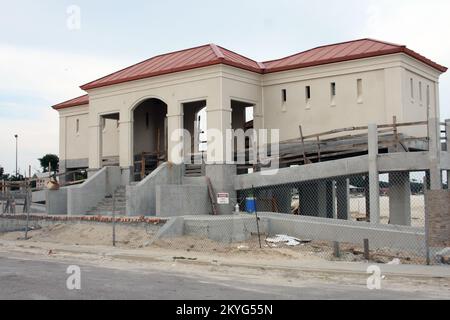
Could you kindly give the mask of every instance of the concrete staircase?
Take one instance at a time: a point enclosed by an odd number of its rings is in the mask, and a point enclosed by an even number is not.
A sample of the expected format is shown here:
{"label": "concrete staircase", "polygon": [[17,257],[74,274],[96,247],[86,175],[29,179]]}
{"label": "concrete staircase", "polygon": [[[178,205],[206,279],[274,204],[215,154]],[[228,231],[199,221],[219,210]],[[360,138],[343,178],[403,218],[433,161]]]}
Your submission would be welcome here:
{"label": "concrete staircase", "polygon": [[[113,207],[113,197],[105,197],[98,205],[87,212],[87,215],[112,215]],[[115,192],[115,215],[126,215],[126,186],[120,186]]]}
{"label": "concrete staircase", "polygon": [[203,175],[202,172],[202,165],[186,164],[185,167],[184,176],[187,177],[200,177]]}

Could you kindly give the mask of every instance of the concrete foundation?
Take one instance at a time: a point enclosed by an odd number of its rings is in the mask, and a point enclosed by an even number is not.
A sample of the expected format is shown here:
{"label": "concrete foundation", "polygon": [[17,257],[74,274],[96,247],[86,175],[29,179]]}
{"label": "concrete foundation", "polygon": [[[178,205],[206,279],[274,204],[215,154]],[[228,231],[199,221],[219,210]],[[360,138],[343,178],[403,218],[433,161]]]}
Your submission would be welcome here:
{"label": "concrete foundation", "polygon": [[161,217],[171,217],[191,215],[208,215],[212,214],[212,209],[206,184],[202,186],[190,185],[160,185],[156,186],[156,216]]}
{"label": "concrete foundation", "polygon": [[389,202],[390,224],[397,225],[411,226],[411,188],[410,181],[409,172],[397,172],[395,173],[389,173]]}
{"label": "concrete foundation", "polygon": [[212,164],[206,164],[206,176],[210,178],[215,194],[222,193],[228,193],[229,195],[230,203],[218,205],[219,214],[224,215],[229,215],[233,213],[234,207],[236,203],[237,197],[236,191],[234,185],[234,181],[236,174],[236,165]]}
{"label": "concrete foundation", "polygon": [[302,239],[308,239],[324,241],[335,241],[362,245],[364,239],[369,239],[371,249],[384,248],[388,248],[411,251],[417,254],[425,255],[425,234],[423,228],[417,228],[401,226],[385,225],[375,225],[364,222],[349,221],[297,216],[283,216],[271,213],[260,213],[261,219],[269,219],[269,232],[271,235],[278,234],[285,234]]}
{"label": "concrete foundation", "polygon": [[[198,236],[222,243],[228,243],[241,242],[249,239],[254,234],[257,232],[257,228],[255,216],[245,215],[241,215],[237,216],[226,216],[204,217],[184,217],[184,235]],[[260,232],[263,234],[267,234],[268,228],[268,220],[264,219],[261,219],[260,224]]]}
{"label": "concrete foundation", "polygon": [[[424,230],[419,228],[385,225],[375,226],[365,222],[361,222],[327,219],[313,217],[281,215],[277,213],[260,213],[260,232],[263,237],[269,235],[284,234],[301,239],[308,239],[322,241],[334,241],[357,244],[362,246],[364,239],[369,239],[371,249],[387,248],[410,251],[420,255],[425,254]],[[178,237],[182,235],[189,235],[204,238],[223,243],[233,243],[248,240],[252,235],[257,233],[256,218],[252,215],[235,215],[233,216],[207,216],[195,217],[191,216],[179,217],[170,224],[166,224],[161,237]]]}

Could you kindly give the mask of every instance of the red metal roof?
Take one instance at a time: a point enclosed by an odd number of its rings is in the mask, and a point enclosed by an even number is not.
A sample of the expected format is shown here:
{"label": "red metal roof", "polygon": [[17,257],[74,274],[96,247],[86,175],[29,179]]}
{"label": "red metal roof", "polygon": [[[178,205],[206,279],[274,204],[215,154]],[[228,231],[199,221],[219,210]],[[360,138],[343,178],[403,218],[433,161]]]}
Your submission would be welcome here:
{"label": "red metal roof", "polygon": [[53,106],[52,108],[56,110],[57,110],[78,106],[89,104],[89,99],[88,95],[84,95],[79,97],[78,97],[61,103]]}
{"label": "red metal roof", "polygon": [[262,74],[308,67],[332,63],[391,54],[398,53],[404,53],[442,72],[448,71],[446,68],[403,46],[371,39],[361,39],[352,41],[318,47],[284,58],[262,63],[258,62],[214,44],[210,44],[165,54],[154,57],[104,77],[84,85],[80,87],[85,90],[166,74],[219,64],[224,64]]}
{"label": "red metal roof", "polygon": [[295,69],[340,62],[379,56],[398,53],[404,53],[442,72],[446,72],[447,68],[440,65],[409,49],[406,46],[394,44],[372,39],[361,39],[352,41],[318,47],[280,59],[264,62],[265,67],[266,65],[265,73],[270,73]]}
{"label": "red metal roof", "polygon": [[225,64],[255,72],[261,72],[260,65],[255,61],[216,45],[211,44],[161,55],[149,59],[84,85],[80,87],[85,90],[141,79],[182,71],[219,64]]}
{"label": "red metal roof", "polygon": [[[283,58],[265,62],[258,62],[219,46],[211,44],[160,55],[149,59],[84,85],[80,88],[86,90],[167,74],[220,64],[228,65],[261,74],[271,73],[334,63],[398,53],[404,53],[432,67],[441,72],[446,72],[447,68],[409,49],[405,46],[372,39],[361,39],[352,41],[322,46]],[[56,110],[90,103],[87,95],[61,103],[53,107]]]}

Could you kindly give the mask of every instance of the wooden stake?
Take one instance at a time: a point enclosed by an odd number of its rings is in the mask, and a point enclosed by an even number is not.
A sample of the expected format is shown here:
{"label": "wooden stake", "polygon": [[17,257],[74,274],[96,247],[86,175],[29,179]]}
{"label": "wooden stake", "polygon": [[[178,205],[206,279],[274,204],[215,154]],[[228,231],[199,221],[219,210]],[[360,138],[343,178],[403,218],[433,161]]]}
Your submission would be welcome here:
{"label": "wooden stake", "polygon": [[321,147],[320,142],[320,138],[318,135],[317,139],[318,149],[318,161],[321,162]]}
{"label": "wooden stake", "polygon": [[393,116],[393,129],[394,135],[395,147],[395,151],[398,152],[399,140],[397,124],[397,117],[395,116]]}
{"label": "wooden stake", "polygon": [[369,245],[369,241],[368,239],[364,239],[364,257],[366,260],[370,260],[370,254]]}
{"label": "wooden stake", "polygon": [[302,149],[304,164],[306,164],[310,163],[306,156],[305,147],[304,138],[302,128],[301,124],[299,127],[301,141],[302,147],[303,151]]}
{"label": "wooden stake", "polygon": [[146,164],[145,155],[146,154],[142,153],[141,158],[141,179],[142,181],[145,177],[145,168]]}

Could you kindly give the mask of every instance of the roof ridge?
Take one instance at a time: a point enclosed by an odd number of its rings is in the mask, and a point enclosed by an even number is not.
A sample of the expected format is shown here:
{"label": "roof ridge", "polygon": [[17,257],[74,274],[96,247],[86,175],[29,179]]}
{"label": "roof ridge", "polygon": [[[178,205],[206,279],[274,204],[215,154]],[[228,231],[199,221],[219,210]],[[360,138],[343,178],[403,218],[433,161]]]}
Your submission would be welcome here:
{"label": "roof ridge", "polygon": [[[57,109],[74,106],[80,106],[86,104],[85,100],[84,102],[83,100],[86,99],[87,99],[87,103],[89,103],[89,95],[87,94],[85,94],[71,99],[69,99],[60,103],[56,104],[52,106],[53,109]],[[81,100],[80,102],[74,102],[78,100]]]}
{"label": "roof ridge", "polygon": [[72,101],[75,100],[83,98],[88,97],[88,94],[83,94],[85,95],[78,96],[74,98],[72,98],[57,104],[54,106],[67,103]]}
{"label": "roof ridge", "polygon": [[174,51],[157,55],[151,57],[134,64],[119,70],[111,73],[99,78],[82,85],[79,87],[82,89],[85,87],[90,85],[90,84],[104,79],[115,74],[119,73],[132,68],[140,64],[142,64],[156,58],[165,56],[178,53],[187,51],[197,49],[208,46],[208,44],[204,44],[206,45],[201,45],[189,48]]}
{"label": "roof ridge", "polygon": [[231,52],[235,54],[243,57],[252,61],[257,62],[257,61],[246,56],[242,54],[237,52],[224,47],[219,45],[217,45],[217,47],[223,50],[225,50]]}
{"label": "roof ridge", "polygon": [[262,63],[268,63],[283,60],[291,57],[309,52],[318,49],[335,46],[339,45],[352,43],[359,42],[367,40],[370,41],[374,41],[380,43],[397,46],[400,47],[405,47],[407,46],[387,42],[371,38],[362,38],[354,40],[340,42],[324,45],[317,46],[313,48],[298,52],[281,58],[271,60],[267,60]]}
{"label": "roof ridge", "polygon": [[222,60],[226,58],[225,57],[220,47],[213,43],[210,43],[209,45],[214,53],[218,59]]}
{"label": "roof ridge", "polygon": [[[364,38],[330,44],[326,44],[289,55],[281,58],[270,60],[260,62],[239,53],[213,43],[193,47],[161,54],[154,56],[92,81],[80,86],[81,89],[86,90],[144,78],[159,75],[219,64],[224,64],[262,74],[272,72],[281,71],[287,67],[286,65],[299,66],[303,64],[294,64],[295,61],[304,59],[309,60],[313,57],[321,58],[327,56],[331,51],[335,57],[337,53],[344,51],[347,59],[359,59],[365,57],[387,54],[403,52],[407,53],[441,71],[445,69],[431,60],[407,48],[407,46],[388,42],[366,37]],[[346,57],[334,59],[329,58],[321,62],[326,63],[338,62]],[[200,55],[204,60],[198,58],[200,50],[202,52]],[[370,50],[374,47],[381,49]],[[171,68],[170,63],[176,66]],[[347,55],[347,47],[350,48]],[[352,54],[355,52],[360,52],[357,54]],[[362,52],[357,51],[361,48]],[[192,61],[197,62],[192,64]]]}
{"label": "roof ridge", "polygon": [[363,39],[360,40],[368,40],[384,44],[400,47],[406,47],[406,45],[404,45],[392,42],[385,41],[374,38],[367,38]]}

